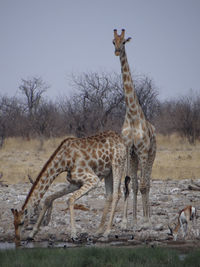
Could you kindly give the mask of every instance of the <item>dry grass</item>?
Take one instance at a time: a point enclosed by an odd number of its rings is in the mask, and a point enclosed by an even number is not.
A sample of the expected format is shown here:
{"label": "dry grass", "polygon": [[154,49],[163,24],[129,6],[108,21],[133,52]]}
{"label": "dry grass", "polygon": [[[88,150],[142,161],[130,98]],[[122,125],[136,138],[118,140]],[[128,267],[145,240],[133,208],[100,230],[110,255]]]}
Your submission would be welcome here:
{"label": "dry grass", "polygon": [[170,136],[165,136],[157,135],[157,153],[155,161],[153,168],[153,172],[152,175],[153,179],[193,179],[200,178],[200,163],[199,165],[200,157],[200,142],[196,143],[196,145],[191,145],[185,140],[174,134]]}
{"label": "dry grass", "polygon": [[[43,166],[50,156],[60,143],[62,139],[58,138],[46,140],[42,144],[40,140],[35,139],[28,141],[21,138],[7,138],[4,145],[0,152],[0,170],[3,174],[3,180],[10,184],[14,183],[23,182],[29,182],[28,178],[28,174],[34,179],[36,178],[39,172]],[[62,179],[62,177],[58,180]]]}
{"label": "dry grass", "polygon": [[[34,180],[42,167],[61,141],[61,138],[57,138],[46,140],[41,144],[40,140],[33,139],[35,140],[26,141],[20,138],[8,138],[0,152],[0,170],[3,174],[3,180],[10,184],[21,182],[28,182],[28,173]],[[199,162],[200,156],[200,143],[198,143],[194,146],[190,145],[187,141],[180,138],[179,136],[175,135],[165,137],[158,134],[157,139],[157,153],[155,162],[153,168],[152,179],[171,179],[200,178],[200,166]],[[57,181],[65,181],[65,173],[58,178]]]}

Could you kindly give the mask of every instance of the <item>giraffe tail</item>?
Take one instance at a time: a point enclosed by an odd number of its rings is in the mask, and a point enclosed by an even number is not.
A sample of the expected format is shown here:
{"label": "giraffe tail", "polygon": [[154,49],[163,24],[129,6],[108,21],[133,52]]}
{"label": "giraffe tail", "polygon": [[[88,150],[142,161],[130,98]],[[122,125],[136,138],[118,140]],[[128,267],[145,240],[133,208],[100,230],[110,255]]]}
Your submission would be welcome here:
{"label": "giraffe tail", "polygon": [[125,201],[129,195],[130,192],[129,189],[130,177],[128,176],[125,177],[124,186],[124,195]]}

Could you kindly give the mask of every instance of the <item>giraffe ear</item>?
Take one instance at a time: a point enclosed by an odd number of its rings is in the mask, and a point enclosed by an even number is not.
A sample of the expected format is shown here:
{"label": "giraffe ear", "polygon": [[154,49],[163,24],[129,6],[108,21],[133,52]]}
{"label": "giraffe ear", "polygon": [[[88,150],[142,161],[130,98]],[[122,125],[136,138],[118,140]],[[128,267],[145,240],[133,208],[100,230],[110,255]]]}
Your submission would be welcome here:
{"label": "giraffe ear", "polygon": [[130,41],[131,39],[131,37],[129,37],[123,41],[123,44],[125,44],[125,43]]}
{"label": "giraffe ear", "polygon": [[133,38],[129,37],[124,41],[126,42],[128,42]]}

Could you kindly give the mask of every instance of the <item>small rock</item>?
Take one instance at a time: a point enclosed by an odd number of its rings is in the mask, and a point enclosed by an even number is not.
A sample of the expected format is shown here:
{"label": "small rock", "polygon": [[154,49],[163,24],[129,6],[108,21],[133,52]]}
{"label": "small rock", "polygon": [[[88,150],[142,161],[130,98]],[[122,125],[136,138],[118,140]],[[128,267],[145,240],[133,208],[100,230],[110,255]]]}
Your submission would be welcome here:
{"label": "small rock", "polygon": [[150,224],[147,222],[148,223],[144,223],[139,226],[138,231],[141,231],[144,230],[142,231],[147,230],[150,228]]}
{"label": "small rock", "polygon": [[121,222],[121,218],[117,217],[116,216],[115,221],[117,224]]}
{"label": "small rock", "polygon": [[163,229],[163,224],[158,224],[156,225],[152,228],[156,231],[162,231]]}
{"label": "small rock", "polygon": [[171,194],[176,193],[180,191],[180,188],[172,188],[174,189],[170,190],[170,193],[173,193]]}

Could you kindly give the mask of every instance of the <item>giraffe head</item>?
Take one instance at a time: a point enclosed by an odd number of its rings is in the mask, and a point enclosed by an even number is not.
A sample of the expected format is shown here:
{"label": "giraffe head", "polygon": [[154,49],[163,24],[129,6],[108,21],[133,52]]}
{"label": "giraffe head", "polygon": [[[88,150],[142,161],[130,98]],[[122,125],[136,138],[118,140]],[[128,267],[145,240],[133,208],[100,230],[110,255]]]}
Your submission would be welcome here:
{"label": "giraffe head", "polygon": [[27,214],[27,210],[22,210],[18,211],[17,209],[11,209],[12,212],[14,217],[14,221],[15,235],[15,241],[16,245],[19,245],[20,243],[21,238],[21,234],[25,226],[25,223],[26,219],[25,221]]}
{"label": "giraffe head", "polygon": [[114,30],[114,36],[113,43],[115,47],[115,55],[118,56],[119,56],[122,50],[124,49],[125,43],[130,41],[131,39],[131,37],[130,37],[126,39],[125,38],[125,31],[123,28],[120,35],[117,34],[117,30],[115,28]]}

